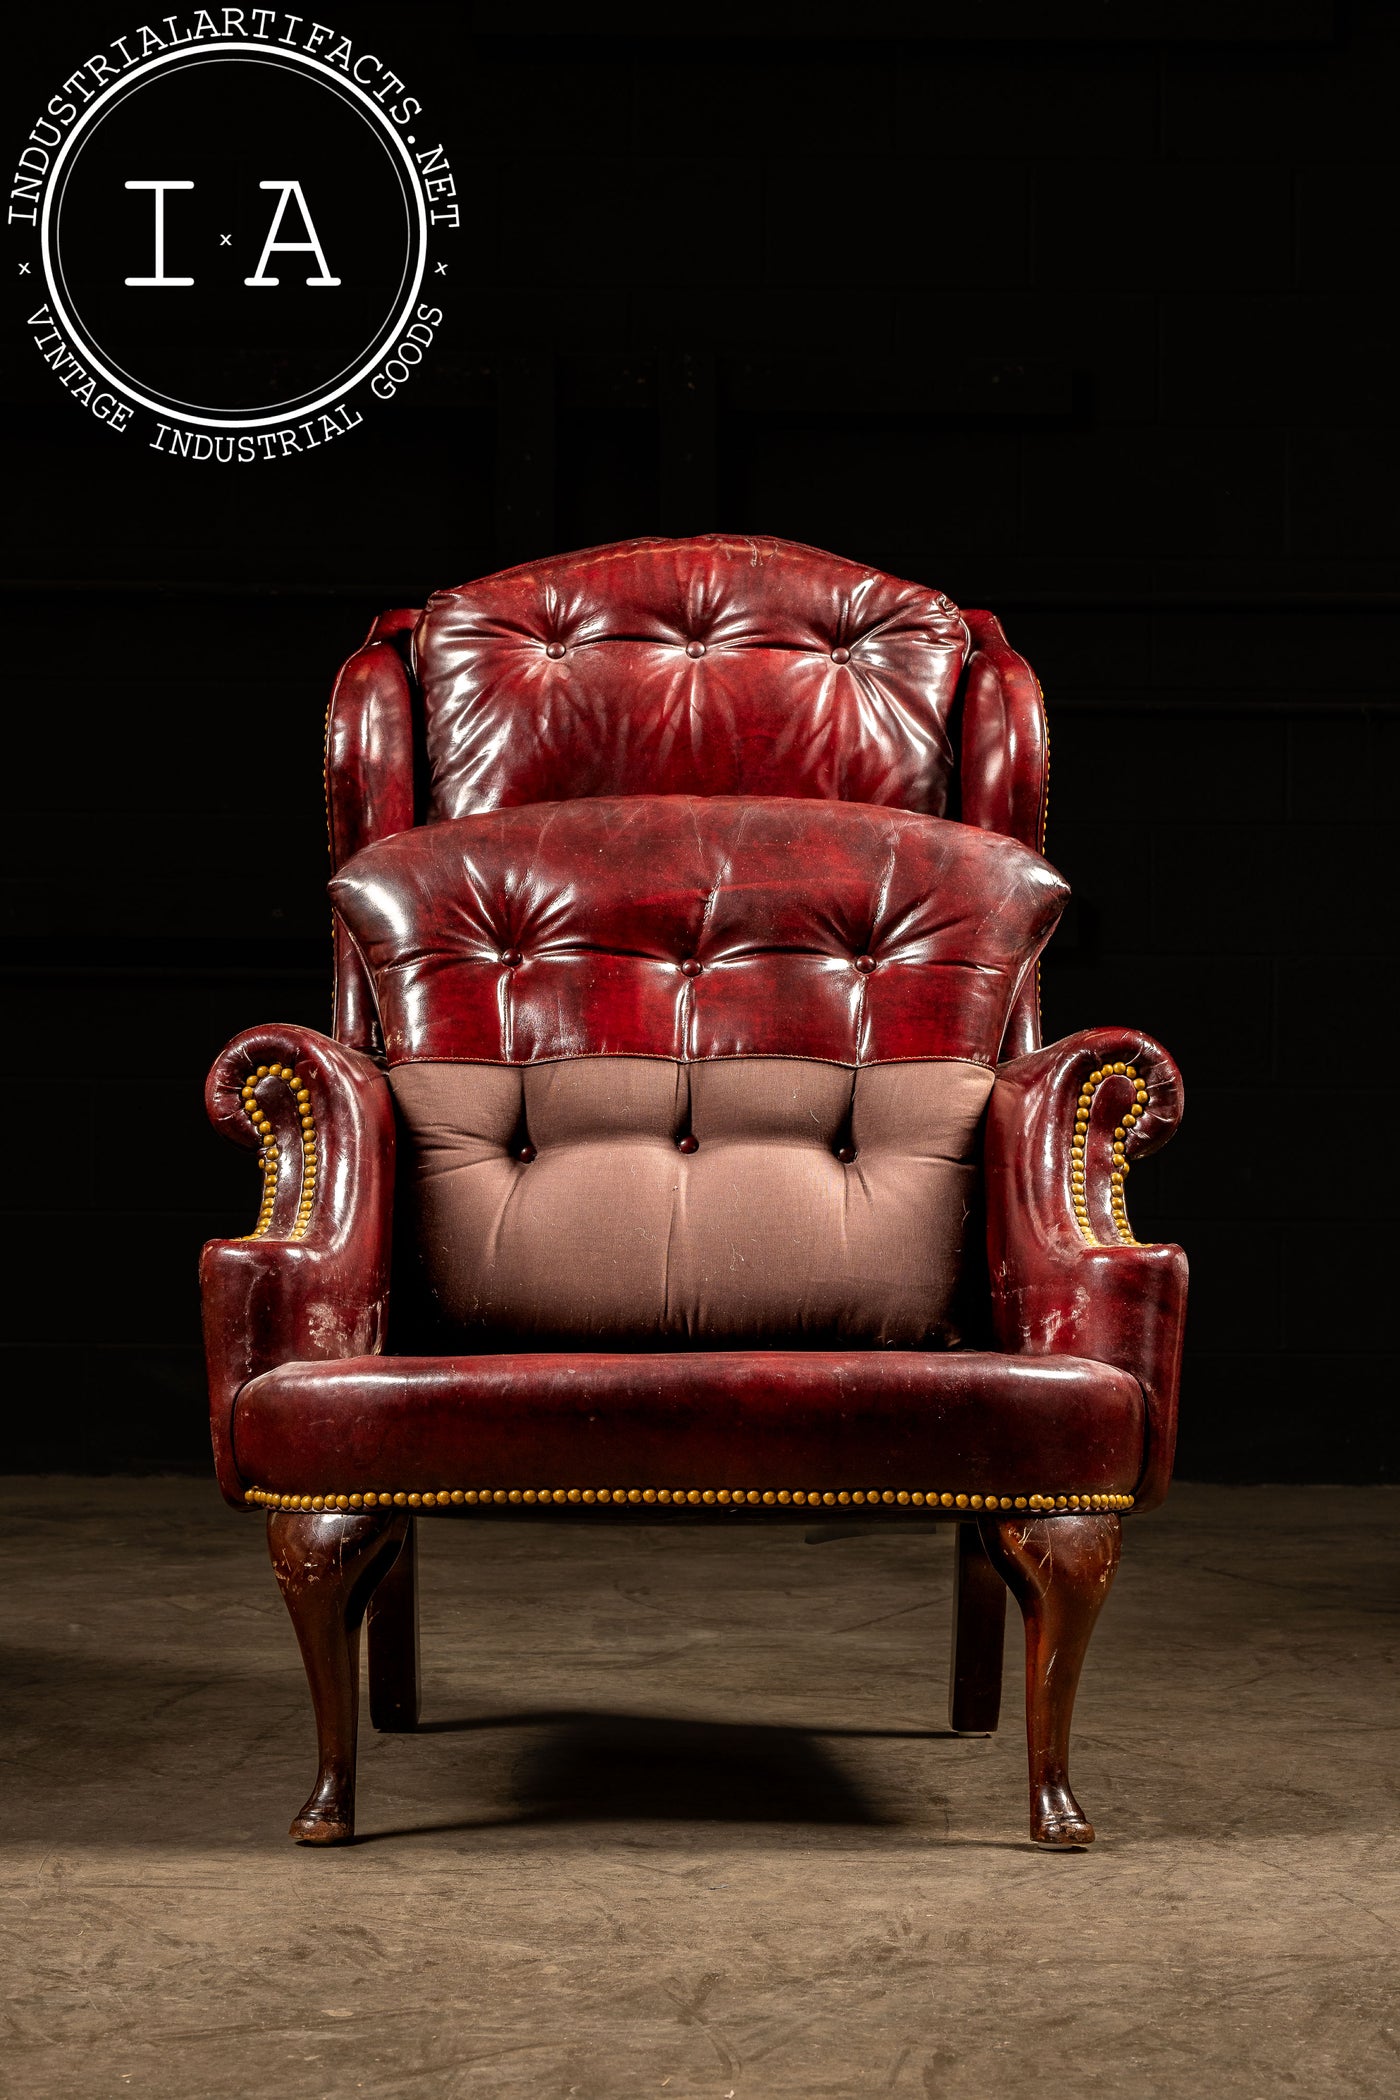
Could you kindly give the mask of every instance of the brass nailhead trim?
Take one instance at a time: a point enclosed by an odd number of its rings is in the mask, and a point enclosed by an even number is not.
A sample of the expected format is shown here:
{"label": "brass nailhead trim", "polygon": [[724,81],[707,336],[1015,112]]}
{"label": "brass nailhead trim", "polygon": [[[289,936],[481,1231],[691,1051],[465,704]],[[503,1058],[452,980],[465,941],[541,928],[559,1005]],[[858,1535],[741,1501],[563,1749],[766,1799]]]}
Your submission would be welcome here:
{"label": "brass nailhead trim", "polygon": [[431,1509],[495,1505],[699,1505],[727,1507],[780,1505],[813,1508],[891,1506],[967,1511],[1089,1512],[1131,1510],[1134,1496],[1101,1493],[1010,1496],[924,1491],[807,1491],[628,1489],[482,1489],[316,1495],[279,1494],[252,1487],[245,1490],[245,1502],[274,1510],[331,1513],[389,1508]]}
{"label": "brass nailhead trim", "polygon": [[1150,1097],[1134,1065],[1118,1061],[1093,1070],[1081,1088],[1077,1104],[1071,1162],[1071,1194],[1080,1234],[1091,1245],[1102,1244],[1092,1227],[1087,1210],[1085,1159],[1086,1141],[1092,1107],[1099,1087],[1111,1077],[1125,1077],[1135,1083],[1135,1101],[1114,1131],[1109,1205],[1120,1244],[1141,1245],[1134,1235],[1125,1207],[1125,1183],[1129,1168],[1125,1150],[1127,1140]]}
{"label": "brass nailhead trim", "polygon": [[261,1065],[247,1076],[241,1091],[242,1106],[260,1140],[259,1160],[263,1171],[263,1190],[257,1223],[247,1239],[265,1238],[270,1230],[277,1191],[280,1150],[273,1135],[271,1122],[263,1113],[257,1098],[257,1085],[267,1076],[284,1080],[296,1105],[301,1129],[303,1161],[301,1191],[296,1221],[288,1238],[302,1240],[310,1222],[315,1193],[319,1148],[309,1090],[292,1065]]}

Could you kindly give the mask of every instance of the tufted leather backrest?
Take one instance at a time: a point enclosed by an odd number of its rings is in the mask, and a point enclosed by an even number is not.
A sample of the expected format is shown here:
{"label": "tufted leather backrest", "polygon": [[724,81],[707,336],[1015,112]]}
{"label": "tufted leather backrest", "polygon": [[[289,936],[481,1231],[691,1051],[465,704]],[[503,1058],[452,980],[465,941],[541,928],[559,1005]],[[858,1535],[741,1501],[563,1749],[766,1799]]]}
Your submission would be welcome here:
{"label": "tufted leather backrest", "polygon": [[539,561],[434,595],[415,633],[413,655],[424,702],[431,816],[451,819],[489,808],[575,797],[673,792],[810,796],[942,813],[956,766],[948,726],[969,641],[963,617],[941,593],[796,543],[765,537],[710,535],[689,540],[643,539]]}
{"label": "tufted leather backrest", "polygon": [[407,831],[363,849],[331,884],[333,899],[372,971],[388,1060],[467,1059],[521,1063],[588,1055],[661,1056],[685,1061],[738,1056],[803,1056],[852,1065],[934,1056],[993,1063],[1017,989],[1060,915],[1067,886],[1041,856],[1005,837],[946,820],[860,804],[779,798],[636,796],[525,805]]}
{"label": "tufted leather backrest", "polygon": [[702,1344],[937,1346],[961,1333],[958,1303],[981,1122],[1010,1005],[1063,904],[1065,884],[1038,854],[1006,837],[918,813],[832,800],[671,795],[599,798],[511,807],[409,830],[362,849],[331,885],[335,901],[371,971],[414,1190],[419,1254],[441,1317],[474,1347]]}

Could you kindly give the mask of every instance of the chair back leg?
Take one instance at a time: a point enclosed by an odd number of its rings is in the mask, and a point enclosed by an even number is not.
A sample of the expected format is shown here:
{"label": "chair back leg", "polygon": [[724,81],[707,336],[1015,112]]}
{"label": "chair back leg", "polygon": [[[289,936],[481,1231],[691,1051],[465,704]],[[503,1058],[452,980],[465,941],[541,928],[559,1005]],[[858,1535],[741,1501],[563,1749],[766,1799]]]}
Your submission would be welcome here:
{"label": "chair back leg", "polygon": [[1071,1847],[1091,1844],[1096,1833],[1074,1797],[1069,1780],[1069,1740],[1075,1695],[1090,1636],[1117,1569],[1121,1547],[1121,1521],[1116,1514],[1067,1514],[1044,1518],[981,1518],[980,1532],[988,1553],[1021,1607],[1026,1631],[1026,1695],[1031,1837],[1046,1846]]}
{"label": "chair back leg", "polygon": [[1002,1576],[989,1557],[976,1522],[961,1522],[954,1527],[953,1631],[948,1711],[950,1728],[961,1733],[993,1733],[1000,1717],[1007,1589]]}
{"label": "chair back leg", "polygon": [[274,1570],[296,1632],[311,1692],[317,1730],[319,1766],[315,1787],[291,1826],[290,1835],[301,1842],[333,1845],[354,1835],[356,1743],[358,1714],[360,1628],[371,1596],[397,1556],[407,1528],[407,1513],[272,1512],[268,1516],[268,1542]]}
{"label": "chair back leg", "polygon": [[370,1716],[373,1727],[379,1732],[406,1732],[416,1729],[420,1715],[420,1662],[416,1519],[410,1516],[400,1552],[370,1598],[367,1620],[368,1668]]}

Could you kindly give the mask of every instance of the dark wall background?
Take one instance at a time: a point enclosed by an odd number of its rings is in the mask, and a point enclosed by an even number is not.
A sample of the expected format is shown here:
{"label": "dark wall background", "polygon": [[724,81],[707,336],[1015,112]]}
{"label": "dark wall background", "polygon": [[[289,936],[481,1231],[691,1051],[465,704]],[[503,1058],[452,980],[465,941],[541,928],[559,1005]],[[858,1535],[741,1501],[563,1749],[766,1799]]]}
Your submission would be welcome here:
{"label": "dark wall background", "polygon": [[[276,467],[199,467],[133,451],[66,400],[14,323],[3,400],[12,456],[4,972],[10,1013],[6,1246],[9,1464],[83,1470],[206,1464],[194,1259],[203,1237],[250,1229],[256,1170],[205,1127],[201,1079],[224,1038],[252,1020],[329,1018],[319,745],[329,680],[376,610],[517,558],[639,532],[737,528],[809,539],[996,608],[1045,681],[1055,751],[1049,850],[1078,896],[1046,969],[1047,1030],[1129,1020],[1157,1032],[1185,1067],[1190,1105],[1181,1138],[1132,1182],[1138,1232],[1185,1242],[1195,1275],[1180,1470],[1217,1480],[1393,1478],[1392,1184],[1382,1168],[1374,1021],[1391,929],[1392,784],[1400,764],[1396,344],[1390,321],[1400,149],[1400,18],[1390,6],[1188,6],[1135,16],[1158,40],[1101,41],[1128,9],[887,6],[803,13],[792,37],[602,34],[618,8],[594,8],[595,34],[509,37],[510,10],[332,7],[321,17],[387,52],[447,142],[467,201],[436,364],[351,439]],[[72,66],[137,17],[74,6],[37,31],[7,77],[13,148]],[[753,6],[705,15],[724,30],[764,24]]]}

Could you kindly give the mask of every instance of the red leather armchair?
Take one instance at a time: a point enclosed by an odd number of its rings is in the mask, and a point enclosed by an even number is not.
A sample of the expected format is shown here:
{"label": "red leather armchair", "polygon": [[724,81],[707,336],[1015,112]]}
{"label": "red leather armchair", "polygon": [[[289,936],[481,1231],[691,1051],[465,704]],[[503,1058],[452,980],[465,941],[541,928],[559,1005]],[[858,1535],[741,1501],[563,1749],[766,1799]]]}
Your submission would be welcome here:
{"label": "red leather armchair", "polygon": [[639,540],[523,566],[383,617],[339,675],[328,718],[327,765],[337,972],[333,1039],[296,1026],[251,1029],[226,1046],[208,1081],[212,1121],[260,1156],[263,1200],[251,1235],[206,1246],[202,1269],[215,1463],[229,1501],[267,1510],[271,1556],[301,1644],[315,1707],[321,1768],[291,1835],[323,1844],[353,1835],[359,1627],[369,1611],[371,1716],[379,1727],[413,1727],[418,1713],[415,1529],[419,1513],[491,1520],[811,1522],[812,1513],[946,1518],[958,1548],[950,1720],[961,1731],[997,1725],[1006,1587],[1025,1617],[1031,1833],[1041,1844],[1084,1845],[1094,1835],[1068,1784],[1068,1731],[1083,1654],[1118,1560],[1121,1513],[1159,1503],[1171,1473],[1186,1268],[1181,1249],[1137,1242],[1123,1200],[1130,1164],[1169,1137],[1181,1113],[1181,1078],[1163,1049],[1135,1030],[1095,1030],[1040,1048],[1036,970],[1066,890],[1042,855],[1047,747],[1038,685],[989,614],[962,613],[940,594],[782,540]]}

